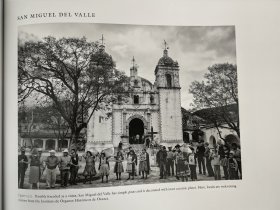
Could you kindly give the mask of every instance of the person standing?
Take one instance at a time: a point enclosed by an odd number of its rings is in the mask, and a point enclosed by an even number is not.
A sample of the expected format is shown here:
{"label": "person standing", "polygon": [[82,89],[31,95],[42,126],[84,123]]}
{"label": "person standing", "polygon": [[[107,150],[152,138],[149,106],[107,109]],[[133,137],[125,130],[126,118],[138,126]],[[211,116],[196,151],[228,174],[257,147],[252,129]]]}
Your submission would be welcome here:
{"label": "person standing", "polygon": [[156,158],[158,166],[159,164],[160,172],[160,179],[166,179],[166,168],[167,158],[167,154],[166,147],[164,146],[160,146],[160,150],[158,152]]}
{"label": "person standing", "polygon": [[77,182],[76,182],[79,166],[79,159],[78,154],[77,154],[75,149],[72,149],[71,152],[71,156],[70,173],[70,184],[73,185],[77,185]]}
{"label": "person standing", "polygon": [[142,175],[141,179],[145,179],[143,178],[147,179],[147,175],[149,172],[149,157],[148,153],[147,153],[145,148],[143,148],[141,154],[140,153],[139,168],[139,172],[143,174]]}
{"label": "person standing", "polygon": [[23,148],[21,149],[21,153],[22,154],[18,155],[18,180],[19,188],[23,189],[24,185],[24,183],[25,173],[28,167],[28,159],[26,155],[25,154],[25,149]]}
{"label": "person standing", "polygon": [[120,152],[123,148],[123,143],[120,141],[118,145],[118,149]]}
{"label": "person standing", "polygon": [[192,152],[189,156],[188,159],[190,161],[188,161],[190,169],[190,177],[192,181],[196,181],[197,180],[196,165],[196,159],[194,149],[195,148],[191,147],[190,148]]}
{"label": "person standing", "polygon": [[189,167],[187,160],[187,158],[180,149],[178,149],[176,157],[177,167],[178,167],[177,172],[178,170],[178,173],[177,177],[182,179],[182,181],[188,181],[188,177]]}
{"label": "person standing", "polygon": [[115,155],[115,160],[116,162],[114,168],[114,174],[115,172],[117,179],[115,180],[121,180],[121,173],[124,172],[123,164],[122,163],[124,159],[123,155],[121,151],[118,151],[116,157]]}
{"label": "person standing", "polygon": [[[232,150],[234,153],[234,157],[236,160],[238,165],[238,169],[236,175],[237,179],[242,179],[242,174],[241,159],[241,152],[236,143],[232,143]],[[240,175],[238,175],[238,170],[239,172]]]}
{"label": "person standing", "polygon": [[[178,165],[176,157],[175,160],[174,159],[175,166],[175,175],[177,179],[179,179],[178,174]],[[178,156],[177,155],[179,149],[180,151],[180,147],[181,147],[178,143],[175,147],[175,150],[174,148],[173,153],[174,157]]]}
{"label": "person standing", "polygon": [[38,150],[35,148],[34,148],[31,153],[30,159],[29,163],[30,163],[29,183],[31,184],[31,189],[39,189],[39,185],[40,171],[40,160],[38,154]]}
{"label": "person standing", "polygon": [[70,169],[71,157],[69,155],[68,149],[65,149],[63,152],[63,156],[61,157],[60,164],[61,180],[61,186],[63,187],[67,187],[70,173]]}
{"label": "person standing", "polygon": [[228,146],[226,146],[224,141],[220,139],[217,143],[218,147],[218,153],[220,157],[220,163],[223,168],[224,176],[227,181],[228,179],[228,160],[229,150]]}
{"label": "person standing", "polygon": [[220,164],[220,157],[218,153],[217,148],[215,148],[213,153],[211,155],[212,159],[212,163],[214,167],[214,174],[215,180],[221,180]]}
{"label": "person standing", "polygon": [[211,157],[210,153],[211,153],[209,146],[209,143],[207,142],[205,142],[205,151],[204,155],[206,160],[206,166],[208,174],[209,177],[213,177],[214,175],[213,169],[211,163]]}
{"label": "person standing", "polygon": [[102,151],[100,158],[99,168],[99,172],[101,176],[102,182],[103,184],[104,176],[106,176],[106,183],[108,183],[108,178],[110,169],[109,168],[109,162],[108,159],[110,158],[105,156],[107,155],[103,152]]}
{"label": "person standing", "polygon": [[128,172],[129,176],[127,180],[129,180],[131,178],[133,180],[134,180],[135,170],[136,167],[135,167],[137,164],[137,157],[134,151],[135,150],[130,150],[130,151],[127,156],[127,167],[126,171]]}
{"label": "person standing", "polygon": [[89,176],[90,177],[89,182],[91,185],[92,181],[92,177],[96,175],[95,162],[95,158],[92,154],[91,151],[87,151],[85,155],[83,156],[85,159],[86,163],[83,174],[85,178],[84,179],[84,184],[86,184],[87,180],[87,176]]}
{"label": "person standing", "polygon": [[45,162],[46,166],[46,176],[47,188],[55,188],[56,178],[56,169],[59,163],[59,160],[57,156],[55,156],[55,151],[53,150],[50,151],[50,156],[47,157]]}
{"label": "person standing", "polygon": [[41,171],[40,177],[41,179],[41,176],[43,173],[45,169],[45,162],[44,158],[42,154],[42,148],[38,148],[38,154],[40,161],[40,173]]}
{"label": "person standing", "polygon": [[168,147],[167,158],[167,175],[169,176],[173,175],[171,176],[174,176],[174,160],[175,158],[173,150],[172,152],[172,147]]}
{"label": "person standing", "polygon": [[233,180],[237,179],[236,175],[238,170],[238,164],[235,158],[234,157],[234,151],[230,151],[229,155],[228,164],[229,179],[232,180]]}
{"label": "person standing", "polygon": [[150,139],[148,138],[146,138],[145,144],[146,148],[150,148]]}
{"label": "person standing", "polygon": [[200,140],[199,139],[197,148],[196,152],[198,163],[199,170],[199,174],[202,174],[202,168],[203,170],[203,174],[206,175],[205,163],[204,158],[205,148],[203,142]]}

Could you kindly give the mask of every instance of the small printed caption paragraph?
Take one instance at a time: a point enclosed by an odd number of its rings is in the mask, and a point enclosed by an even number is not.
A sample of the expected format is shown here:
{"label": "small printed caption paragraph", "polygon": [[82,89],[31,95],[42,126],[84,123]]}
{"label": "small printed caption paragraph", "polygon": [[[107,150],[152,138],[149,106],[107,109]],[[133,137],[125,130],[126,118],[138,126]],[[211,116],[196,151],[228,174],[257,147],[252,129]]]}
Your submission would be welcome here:
{"label": "small printed caption paragraph", "polygon": [[90,202],[98,202],[107,201],[114,197],[121,196],[128,196],[143,193],[157,193],[175,191],[188,191],[211,190],[217,190],[234,189],[238,187],[235,185],[193,185],[195,186],[172,187],[159,187],[148,189],[126,190],[115,191],[95,192],[75,193],[70,194],[62,193],[42,194],[35,195],[31,194],[18,193],[18,201],[28,203],[40,203],[44,204],[49,203],[62,203],[67,204],[67,203]]}

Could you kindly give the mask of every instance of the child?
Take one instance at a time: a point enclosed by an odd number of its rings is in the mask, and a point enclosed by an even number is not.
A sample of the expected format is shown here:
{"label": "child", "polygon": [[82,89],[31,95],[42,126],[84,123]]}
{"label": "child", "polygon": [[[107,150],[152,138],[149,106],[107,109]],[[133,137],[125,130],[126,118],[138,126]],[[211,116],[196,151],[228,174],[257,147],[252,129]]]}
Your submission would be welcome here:
{"label": "child", "polygon": [[197,180],[196,165],[196,160],[195,156],[194,149],[195,148],[191,147],[190,148],[192,152],[189,156],[189,161],[188,161],[191,173],[191,177],[192,181],[196,181]]}
{"label": "child", "polygon": [[214,174],[215,180],[221,180],[220,164],[220,155],[219,157],[218,152],[216,148],[211,155],[212,163],[214,167]]}
{"label": "child", "polygon": [[235,158],[234,157],[234,152],[232,151],[231,150],[229,154],[228,165],[229,179],[232,180],[237,179],[237,175],[236,177],[238,169],[238,164]]}
{"label": "child", "polygon": [[100,158],[99,168],[99,172],[101,176],[102,180],[102,184],[104,182],[103,179],[104,181],[104,176],[106,176],[106,183],[108,183],[109,169],[109,164],[108,160],[109,158],[108,156],[107,158],[104,152],[102,152]]}
{"label": "child", "polygon": [[116,162],[114,168],[114,173],[116,173],[116,175],[117,179],[115,180],[121,180],[121,173],[124,172],[123,164],[122,163],[124,159],[123,155],[121,151],[118,151],[117,153],[117,157],[116,155],[115,158]]}
{"label": "child", "polygon": [[90,178],[89,182],[91,185],[92,181],[92,177],[96,175],[95,162],[95,158],[90,151],[87,151],[85,156],[82,156],[85,158],[86,162],[85,168],[83,174],[85,178],[84,180],[84,184],[85,184],[87,180],[87,178],[88,174]]}

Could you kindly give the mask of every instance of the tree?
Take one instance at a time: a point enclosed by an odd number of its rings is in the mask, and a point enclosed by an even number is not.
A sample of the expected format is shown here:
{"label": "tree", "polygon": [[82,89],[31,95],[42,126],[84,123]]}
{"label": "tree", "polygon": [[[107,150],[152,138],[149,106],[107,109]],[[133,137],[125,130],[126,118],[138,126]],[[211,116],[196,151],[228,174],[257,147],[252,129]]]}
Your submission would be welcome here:
{"label": "tree", "polygon": [[87,127],[87,125],[94,112],[99,109],[105,104],[109,104],[115,101],[124,91],[124,84],[127,80],[125,74],[115,68],[115,64],[111,56],[106,53],[103,45],[99,46],[97,42],[88,42],[85,37],[81,38],[65,38],[57,39],[53,37],[47,37],[40,41],[35,41],[25,42],[18,50],[18,73],[20,89],[25,91],[23,95],[19,90],[19,99],[22,94],[24,99],[27,97],[32,99],[33,92],[43,95],[48,103],[53,105],[70,127],[71,133],[71,143],[77,143],[79,136],[82,129]]}
{"label": "tree", "polygon": [[216,64],[208,68],[209,72],[204,75],[205,80],[200,82],[196,81],[192,82],[189,90],[192,95],[193,93],[193,104],[196,109],[202,109],[204,110],[199,112],[204,114],[200,117],[202,117],[213,124],[218,130],[221,138],[221,136],[219,128],[223,127],[231,129],[235,131],[238,136],[240,136],[239,124],[238,103],[237,75],[237,69],[236,65],[226,63],[222,64]]}

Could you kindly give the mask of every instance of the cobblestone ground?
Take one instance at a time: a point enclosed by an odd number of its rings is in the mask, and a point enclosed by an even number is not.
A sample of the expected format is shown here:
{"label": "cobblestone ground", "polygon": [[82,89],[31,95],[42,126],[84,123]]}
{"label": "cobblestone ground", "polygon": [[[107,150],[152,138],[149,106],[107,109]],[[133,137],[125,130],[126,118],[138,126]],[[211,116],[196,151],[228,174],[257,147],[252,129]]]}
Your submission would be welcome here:
{"label": "cobblestone ground", "polygon": [[[134,185],[147,184],[164,183],[177,182],[181,182],[181,180],[177,180],[175,176],[171,176],[166,178],[167,179],[160,179],[159,172],[159,168],[157,167],[151,167],[151,173],[149,174],[147,179],[141,179],[141,176],[136,176],[135,175],[134,180],[127,180],[128,176],[128,174],[124,172],[122,175],[121,180],[116,180],[116,176],[112,171],[113,171],[113,167],[111,167],[111,173],[110,172],[108,183],[101,183],[101,179],[97,176],[94,181],[90,185],[89,183],[83,184],[82,180],[79,181],[77,185],[68,185],[67,189],[94,188],[102,187],[117,186]],[[209,177],[205,175],[198,174],[197,170],[198,181],[208,181],[213,180],[214,182],[214,177]],[[24,188],[26,189],[30,188],[30,184],[28,184],[28,176],[26,174],[25,181]],[[46,183],[41,181],[40,185],[40,189],[46,189]],[[60,188],[60,184],[56,184],[56,188],[54,189],[66,189],[61,187]],[[81,176],[79,177],[83,179],[83,175],[79,175]],[[188,182],[191,182],[190,178]],[[28,174],[28,170],[27,173],[25,173]],[[105,176],[104,179],[105,181]],[[198,170],[198,166],[197,169]]]}

